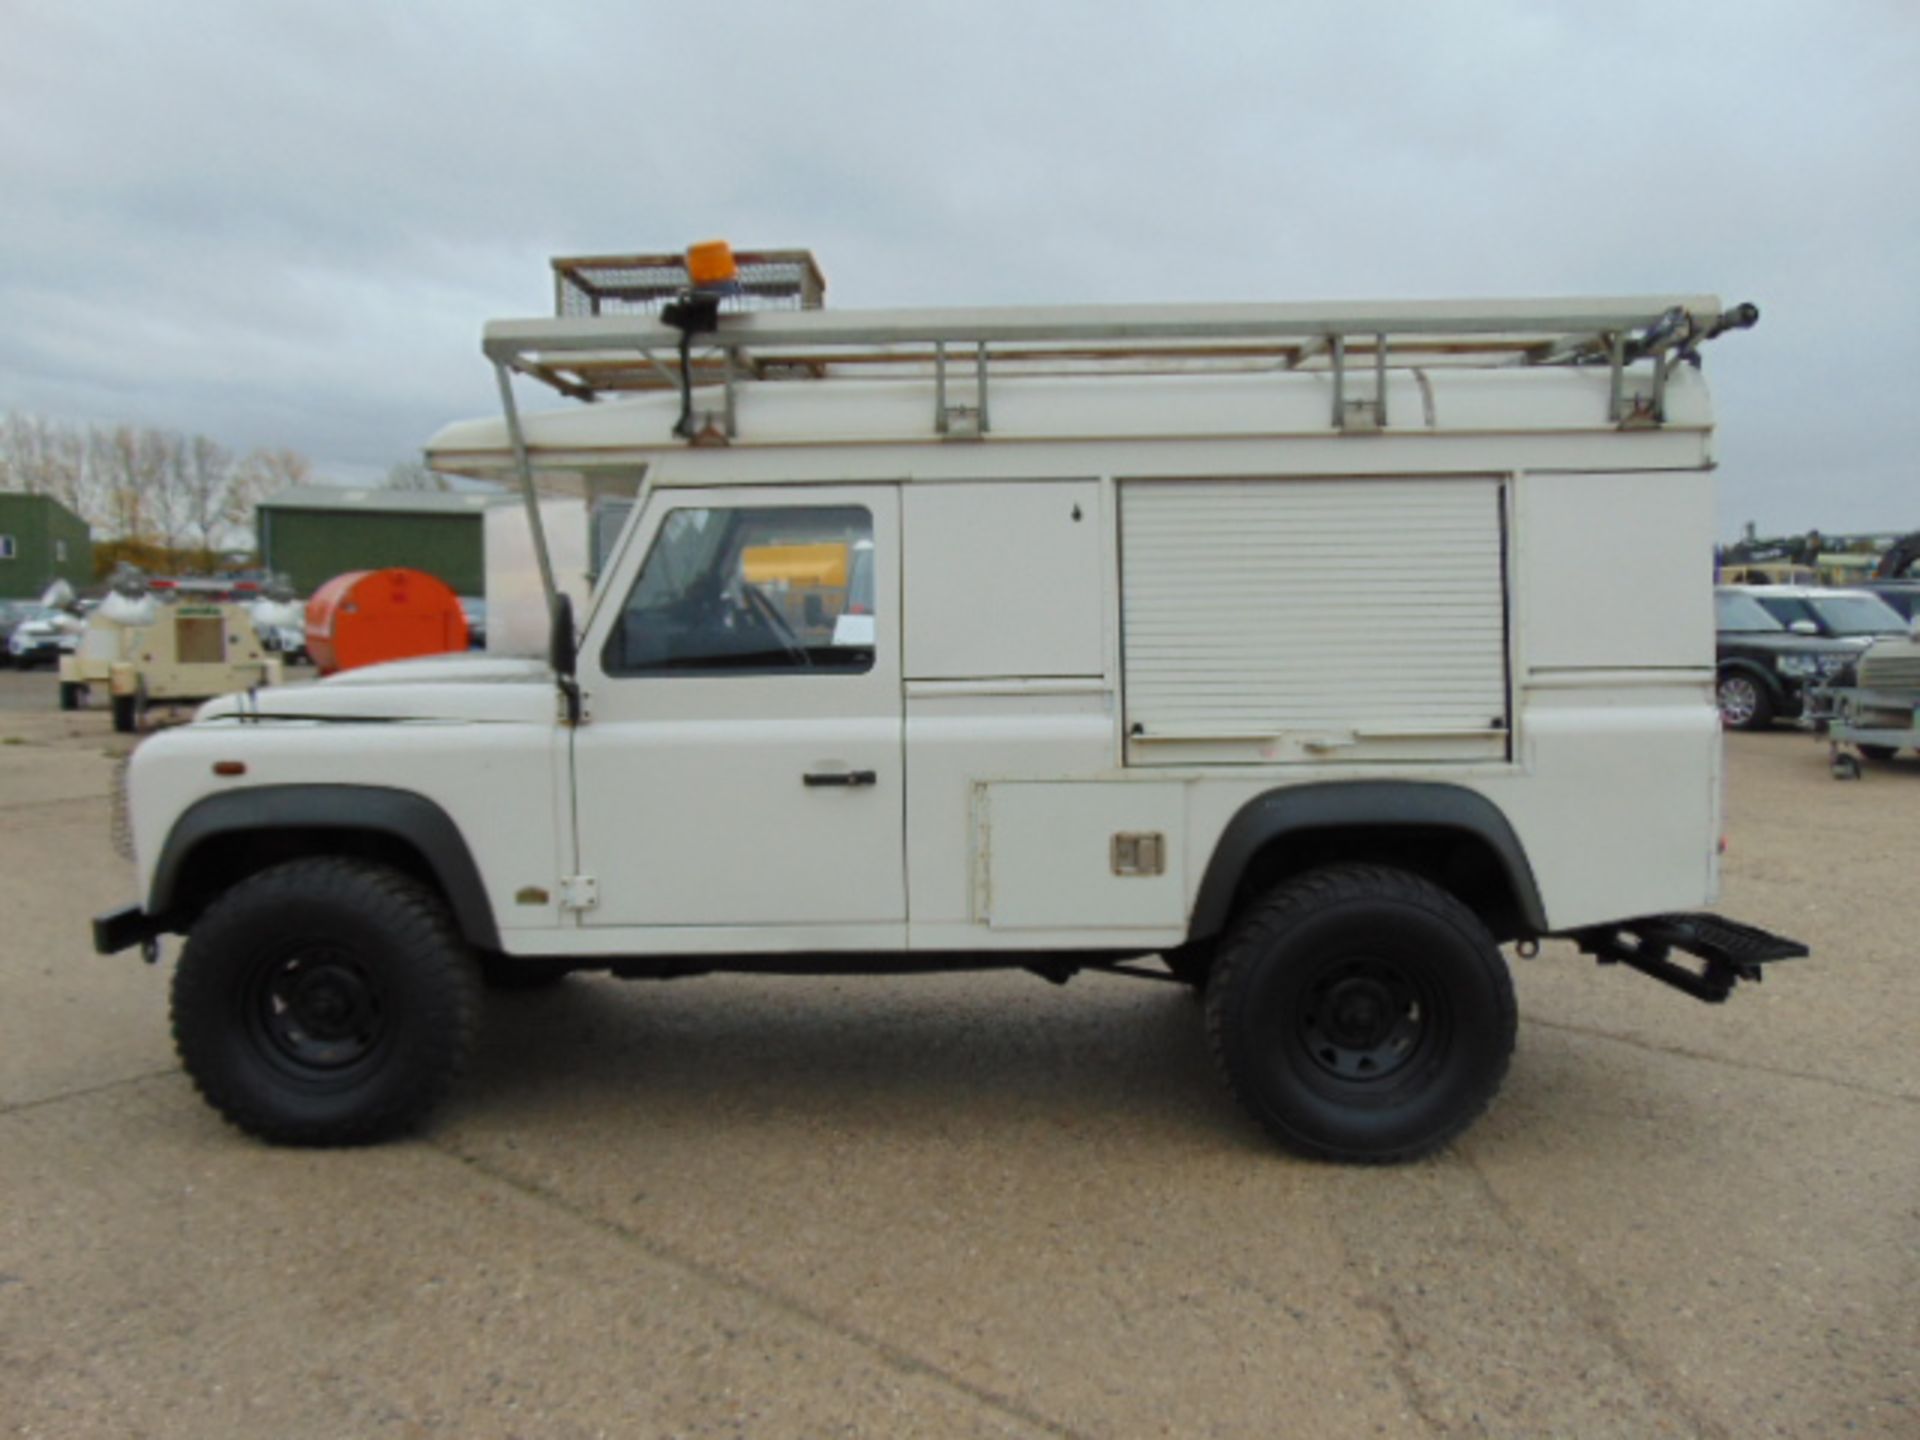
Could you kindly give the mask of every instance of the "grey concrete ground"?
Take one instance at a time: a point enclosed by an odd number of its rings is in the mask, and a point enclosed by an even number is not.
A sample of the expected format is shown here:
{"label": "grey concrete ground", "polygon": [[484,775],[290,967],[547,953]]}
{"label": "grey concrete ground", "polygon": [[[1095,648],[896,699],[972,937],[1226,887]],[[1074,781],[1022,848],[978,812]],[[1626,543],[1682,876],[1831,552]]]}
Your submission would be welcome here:
{"label": "grey concrete ground", "polygon": [[1836,785],[1811,737],[1732,737],[1727,911],[1810,939],[1819,954],[1717,1010],[1555,949],[1518,967],[1523,1021],[1517,1064],[1493,1112],[1442,1159],[1369,1172],[1302,1163],[1270,1150],[1236,1114],[1209,1071],[1193,1003],[1172,988],[1087,977],[1062,990],[1016,976],[859,981],[719,978],[650,986],[591,979],[494,1004],[477,1064],[431,1133],[384,1149],[317,1154],[270,1150],[225,1129],[178,1074],[166,1035],[164,971],[89,954],[85,918],[129,895],[129,870],[107,848],[105,791],[114,744],[102,714],[57,715],[45,673],[0,681],[0,1429],[17,1436],[1560,1435],[1583,1436],[1920,1436],[1920,972],[1914,952],[1920,761]]}

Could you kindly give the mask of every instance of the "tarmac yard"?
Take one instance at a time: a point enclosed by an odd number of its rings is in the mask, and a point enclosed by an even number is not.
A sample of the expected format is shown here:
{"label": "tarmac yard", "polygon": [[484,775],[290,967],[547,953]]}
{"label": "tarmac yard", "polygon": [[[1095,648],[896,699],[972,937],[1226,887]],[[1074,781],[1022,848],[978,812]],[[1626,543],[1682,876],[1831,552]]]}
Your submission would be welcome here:
{"label": "tarmac yard", "polygon": [[428,1134],[376,1150],[300,1152],[266,1148],[225,1127],[177,1069],[166,1028],[168,965],[92,955],[86,921],[132,895],[131,868],[109,848],[107,793],[118,740],[102,711],[60,715],[47,672],[0,677],[0,1429],[15,1436],[1709,1436],[1920,1436],[1920,767],[1911,755],[1846,785],[1829,778],[1824,744],[1798,732],[1730,736],[1725,912],[1809,941],[1815,952],[1715,1008],[1554,945],[1516,966],[1523,1019],[1514,1067],[1493,1110],[1442,1158],[1403,1169],[1345,1169],[1295,1160],[1267,1146],[1214,1079],[1193,1000],[1175,987],[1085,975],[1062,990],[1022,974],[872,980],[723,977],[650,985],[579,976],[550,992],[493,996],[477,1060]]}

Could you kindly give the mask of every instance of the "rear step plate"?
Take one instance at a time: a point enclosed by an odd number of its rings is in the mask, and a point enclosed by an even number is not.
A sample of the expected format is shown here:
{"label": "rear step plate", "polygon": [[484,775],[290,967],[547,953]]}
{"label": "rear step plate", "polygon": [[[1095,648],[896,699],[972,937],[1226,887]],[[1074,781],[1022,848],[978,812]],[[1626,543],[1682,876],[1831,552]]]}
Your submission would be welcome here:
{"label": "rear step plate", "polygon": [[[1711,1004],[1724,1001],[1741,979],[1759,983],[1763,965],[1780,960],[1806,957],[1810,952],[1805,944],[1708,913],[1679,913],[1644,917],[1575,933],[1582,950],[1593,955],[1603,964],[1624,964]],[[1687,952],[1706,962],[1701,970],[1691,969],[1669,958],[1674,950]]]}

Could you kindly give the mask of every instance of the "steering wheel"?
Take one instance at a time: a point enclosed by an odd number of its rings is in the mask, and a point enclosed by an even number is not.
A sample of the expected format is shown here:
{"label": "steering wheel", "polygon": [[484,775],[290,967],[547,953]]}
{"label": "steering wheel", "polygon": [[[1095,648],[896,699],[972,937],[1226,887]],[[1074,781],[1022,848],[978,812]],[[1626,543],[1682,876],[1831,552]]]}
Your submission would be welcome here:
{"label": "steering wheel", "polygon": [[797,658],[802,668],[811,668],[813,663],[810,653],[779,609],[758,586],[744,580],[740,583],[742,592],[784,649]]}

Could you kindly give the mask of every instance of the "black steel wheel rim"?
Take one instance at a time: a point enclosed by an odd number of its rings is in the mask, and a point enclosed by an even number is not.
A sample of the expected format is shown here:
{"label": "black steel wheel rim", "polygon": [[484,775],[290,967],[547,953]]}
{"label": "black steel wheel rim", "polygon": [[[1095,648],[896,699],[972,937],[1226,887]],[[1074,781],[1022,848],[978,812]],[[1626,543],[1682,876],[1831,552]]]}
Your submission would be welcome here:
{"label": "black steel wheel rim", "polygon": [[1441,991],[1425,976],[1421,967],[1389,954],[1356,953],[1336,958],[1318,969],[1301,989],[1287,1029],[1287,1048],[1299,1071],[1320,1088],[1352,1095],[1388,1089],[1443,1049],[1451,1027]]}
{"label": "black steel wheel rim", "polygon": [[257,965],[244,1002],[248,1031],[257,1048],[268,1061],[291,1075],[314,1078],[333,1077],[368,1060],[384,1047],[390,1028],[390,1009],[383,986],[349,948],[333,943],[295,943],[277,951]]}

